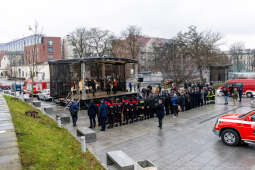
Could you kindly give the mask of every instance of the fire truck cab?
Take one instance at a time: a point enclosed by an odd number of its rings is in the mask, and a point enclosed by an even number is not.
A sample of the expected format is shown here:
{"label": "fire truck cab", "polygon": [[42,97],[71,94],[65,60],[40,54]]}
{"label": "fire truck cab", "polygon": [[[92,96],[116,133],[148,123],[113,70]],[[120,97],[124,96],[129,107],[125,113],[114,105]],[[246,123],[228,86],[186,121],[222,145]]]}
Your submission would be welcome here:
{"label": "fire truck cab", "polygon": [[235,146],[239,144],[241,142],[251,143],[255,143],[255,109],[251,111],[246,113],[237,113],[224,115],[219,117],[216,121],[213,131],[216,135],[220,137],[224,144],[231,146]]}
{"label": "fire truck cab", "polygon": [[36,95],[42,91],[42,90],[47,89],[48,84],[46,84],[48,83],[44,81],[40,82],[33,82],[33,93],[32,90],[32,81],[30,80],[26,80],[24,83],[23,88],[23,92],[24,94],[28,94],[32,95],[32,94]]}

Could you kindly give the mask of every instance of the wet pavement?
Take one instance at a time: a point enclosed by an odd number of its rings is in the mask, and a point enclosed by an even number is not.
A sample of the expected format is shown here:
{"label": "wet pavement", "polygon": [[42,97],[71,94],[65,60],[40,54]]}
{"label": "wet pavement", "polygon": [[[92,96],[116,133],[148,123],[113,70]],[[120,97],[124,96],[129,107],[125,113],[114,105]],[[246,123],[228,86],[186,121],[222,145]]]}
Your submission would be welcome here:
{"label": "wet pavement", "polygon": [[7,104],[2,95],[1,93],[0,96],[0,169],[16,170],[20,170],[22,169],[19,156],[19,151],[16,136],[15,130],[12,121],[11,115],[8,108]]}
{"label": "wet pavement", "polygon": [[[247,112],[251,110],[250,103],[250,99],[244,98],[242,103],[234,106],[231,98],[228,105],[224,105],[224,97],[217,97],[215,105],[208,105],[180,113],[179,117],[175,119],[169,116],[166,116],[163,122],[163,130],[158,129],[158,122],[156,118],[137,122],[136,123],[110,129],[108,129],[104,132],[101,132],[99,126],[95,129],[97,137],[97,141],[88,145],[89,150],[94,153],[97,158],[104,164],[106,163],[106,152],[116,150],[121,150],[128,154],[133,159],[136,161],[148,159],[157,165],[160,170],[170,170],[174,169],[193,170],[209,170],[213,169],[232,170],[255,170],[255,145],[244,145],[236,147],[231,147],[224,145],[218,137],[214,135],[212,131],[216,118],[221,115],[224,114],[239,112]],[[54,111],[51,113],[46,113],[54,119],[56,114],[69,114],[69,111],[63,107],[49,102],[42,102],[42,107],[53,107]],[[89,120],[86,111],[80,111],[79,113],[78,126],[89,127]],[[73,128],[71,123],[63,125],[76,137],[76,131],[77,127]]]}
{"label": "wet pavement", "polygon": [[[216,105],[208,105],[181,113],[177,119],[167,116],[165,117],[162,130],[157,128],[158,123],[156,118],[137,122],[136,123],[110,129],[108,129],[102,133],[98,127],[95,129],[97,133],[97,141],[91,144],[88,144],[88,147],[104,165],[106,162],[105,152],[116,150],[121,150],[128,154],[132,158],[136,161],[147,159],[156,164],[160,170],[175,169],[190,169],[194,170],[199,169],[210,169],[249,170],[255,169],[255,145],[246,145],[235,147],[230,147],[223,144],[219,138],[212,133],[212,129],[216,119],[219,115],[238,112],[247,112],[251,110],[250,103],[250,99],[244,98],[242,103],[237,106],[233,105],[230,98],[230,104],[226,106],[223,103],[223,97],[217,97]],[[81,111],[79,114],[78,126],[89,126],[89,120],[86,111]],[[62,114],[68,114],[68,110],[64,110],[63,107],[58,106],[54,108],[55,112],[50,115],[54,117],[56,112]],[[71,124],[65,124],[65,126],[75,137],[77,128],[73,128]]]}

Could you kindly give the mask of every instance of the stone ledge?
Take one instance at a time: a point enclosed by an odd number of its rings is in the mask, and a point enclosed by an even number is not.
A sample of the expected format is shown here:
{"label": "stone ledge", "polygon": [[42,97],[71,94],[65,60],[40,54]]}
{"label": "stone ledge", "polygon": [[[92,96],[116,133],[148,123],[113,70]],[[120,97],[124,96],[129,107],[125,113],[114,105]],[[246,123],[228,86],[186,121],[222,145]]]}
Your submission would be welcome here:
{"label": "stone ledge", "polygon": [[80,136],[85,136],[86,142],[87,143],[97,142],[96,141],[96,132],[90,129],[91,128],[83,127],[78,127],[77,130],[77,134],[78,138]]}

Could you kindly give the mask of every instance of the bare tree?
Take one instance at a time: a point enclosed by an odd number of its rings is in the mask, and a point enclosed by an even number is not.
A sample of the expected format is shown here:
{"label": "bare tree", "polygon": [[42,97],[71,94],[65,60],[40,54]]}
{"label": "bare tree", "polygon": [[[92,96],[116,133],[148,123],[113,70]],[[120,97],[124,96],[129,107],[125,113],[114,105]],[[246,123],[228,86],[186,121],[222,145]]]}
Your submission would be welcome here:
{"label": "bare tree", "polygon": [[96,56],[100,57],[107,56],[105,55],[109,56],[111,52],[112,45],[111,45],[114,38],[114,35],[107,30],[102,30],[98,28],[91,28],[89,32],[90,34],[89,45],[93,52]]}
{"label": "bare tree", "polygon": [[232,64],[234,64],[236,67],[236,71],[239,72],[241,71],[241,64],[240,59],[242,55],[245,48],[245,47],[244,43],[240,42],[237,42],[233,43],[230,47],[229,52],[231,56]]}
{"label": "bare tree", "polygon": [[163,73],[164,79],[171,79],[178,84],[182,83],[185,80],[190,79],[192,74],[194,70],[194,65],[190,61],[190,57],[186,57],[181,54],[180,52],[181,48],[176,44],[176,40],[169,40],[169,42],[168,43],[160,44],[153,44],[154,48],[153,53],[155,58],[154,59],[154,69]]}
{"label": "bare tree", "polygon": [[79,57],[82,58],[88,57],[92,55],[91,46],[90,47],[89,43],[91,39],[91,36],[89,30],[86,29],[88,28],[82,27],[80,28],[78,28],[70,34],[69,39],[77,52]]}
{"label": "bare tree", "polygon": [[127,47],[130,54],[129,58],[136,59],[138,57],[140,50],[139,38],[142,36],[141,31],[141,29],[136,26],[129,26],[127,29],[122,32],[122,36],[126,42],[127,43]]}
{"label": "bare tree", "polygon": [[[34,81],[35,77],[39,70],[38,69],[38,51],[39,51],[38,47],[38,43],[39,43],[42,36],[42,30],[43,29],[39,30],[39,24],[36,20],[35,23],[33,27],[31,26],[29,26],[29,30],[32,32],[33,36],[32,52],[31,54],[33,55],[26,57],[27,63],[29,67],[30,75],[30,77],[32,81],[32,86],[31,84],[32,90],[31,89],[32,94],[32,102],[33,104],[34,96]],[[31,106],[31,113],[33,108]],[[25,50],[24,53],[25,55]]]}
{"label": "bare tree", "polygon": [[190,26],[187,32],[179,32],[176,37],[169,41],[169,42],[162,45],[154,45],[155,68],[161,71],[166,78],[170,78],[174,80],[178,84],[182,83],[185,80],[193,78],[192,76],[198,71],[201,82],[204,80],[203,75],[203,70],[207,69],[211,62],[214,61],[219,54],[218,43],[221,38],[220,34],[211,32],[198,32],[195,26]]}
{"label": "bare tree", "polygon": [[219,33],[207,32],[199,32],[195,26],[190,26],[189,28],[188,26],[188,31],[183,33],[181,32],[177,34],[176,43],[180,50],[179,49],[179,54],[182,56],[186,57],[190,57],[192,62],[195,64],[196,68],[199,72],[200,80],[203,81],[203,70],[207,69],[211,60],[213,60],[214,57],[218,55],[218,51],[219,41],[220,41],[222,37]]}

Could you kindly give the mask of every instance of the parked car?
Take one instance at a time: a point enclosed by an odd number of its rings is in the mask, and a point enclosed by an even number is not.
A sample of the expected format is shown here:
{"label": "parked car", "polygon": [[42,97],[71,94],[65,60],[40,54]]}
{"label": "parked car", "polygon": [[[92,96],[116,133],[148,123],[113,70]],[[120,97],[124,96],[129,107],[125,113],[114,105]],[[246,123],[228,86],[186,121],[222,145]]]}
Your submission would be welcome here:
{"label": "parked car", "polygon": [[43,92],[38,93],[38,99],[47,101],[48,100],[52,100],[52,97],[50,95],[50,89],[46,89],[42,91]]}
{"label": "parked car", "polygon": [[239,88],[242,87],[243,93],[243,95],[246,95],[247,97],[251,97],[255,96],[255,79],[232,79],[234,80],[229,80],[224,83],[224,86],[220,87],[219,90],[222,91],[224,87],[227,87],[232,95],[233,92],[234,87],[235,88]]}
{"label": "parked car", "polygon": [[235,146],[242,142],[251,143],[255,143],[255,109],[251,111],[246,113],[237,113],[224,115],[219,117],[216,122],[214,126],[213,132],[219,137],[220,137],[224,144],[231,146]]}
{"label": "parked car", "polygon": [[5,90],[7,90],[11,88],[9,84],[1,83],[0,84],[0,89]]}

